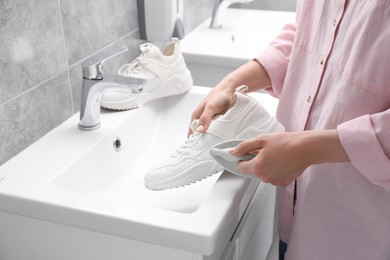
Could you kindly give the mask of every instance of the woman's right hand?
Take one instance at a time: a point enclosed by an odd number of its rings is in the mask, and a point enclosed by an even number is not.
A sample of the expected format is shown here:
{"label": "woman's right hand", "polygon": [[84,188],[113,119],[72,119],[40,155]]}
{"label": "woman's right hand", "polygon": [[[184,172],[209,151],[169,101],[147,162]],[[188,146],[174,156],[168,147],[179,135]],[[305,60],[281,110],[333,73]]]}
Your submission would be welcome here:
{"label": "woman's right hand", "polygon": [[[260,63],[252,59],[251,61],[241,66],[229,74],[211,90],[211,92],[207,95],[193,112],[191,118],[191,122],[196,119],[199,119],[199,123],[196,131],[202,133],[206,131],[213,117],[216,115],[224,113],[228,108],[232,101],[234,94],[236,88],[244,85],[248,87],[248,92],[250,92],[270,86],[271,82],[269,76]],[[188,136],[192,133],[191,127],[188,129]]]}
{"label": "woman's right hand", "polygon": [[[224,88],[220,83],[213,88],[210,92],[201,102],[198,106],[193,112],[191,118],[191,122],[196,119],[200,120],[199,121],[196,131],[202,133],[206,131],[213,117],[226,111],[231,103],[234,93],[234,89]],[[192,134],[192,130],[190,127],[188,131],[188,136]]]}

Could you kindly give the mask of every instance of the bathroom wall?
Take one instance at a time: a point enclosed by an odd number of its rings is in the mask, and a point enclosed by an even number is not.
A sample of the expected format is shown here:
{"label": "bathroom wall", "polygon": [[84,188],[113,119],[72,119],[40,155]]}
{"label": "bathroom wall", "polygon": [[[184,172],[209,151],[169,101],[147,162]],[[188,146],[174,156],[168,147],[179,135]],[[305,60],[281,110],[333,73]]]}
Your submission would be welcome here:
{"label": "bathroom wall", "polygon": [[[138,26],[137,0],[59,0],[55,1],[37,0],[1,0],[0,5],[0,160],[0,165],[7,161],[67,119],[79,110],[81,87],[81,64],[86,58],[120,45],[125,45],[129,48],[129,52],[106,66],[114,71],[116,65],[130,61],[140,54],[138,47],[141,42],[139,35]],[[184,0],[184,18],[186,33],[211,16],[214,0]],[[278,0],[279,4],[284,4],[284,0]]]}

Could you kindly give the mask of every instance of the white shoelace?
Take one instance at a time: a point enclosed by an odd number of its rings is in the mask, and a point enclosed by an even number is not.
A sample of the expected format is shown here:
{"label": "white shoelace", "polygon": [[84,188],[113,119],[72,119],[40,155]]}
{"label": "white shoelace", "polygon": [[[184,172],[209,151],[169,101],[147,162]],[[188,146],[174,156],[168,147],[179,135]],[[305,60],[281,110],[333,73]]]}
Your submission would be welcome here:
{"label": "white shoelace", "polygon": [[120,67],[118,73],[123,76],[127,77],[131,77],[133,74],[137,74],[144,69],[145,65],[147,64],[144,59],[145,53],[152,47],[152,43],[145,43],[141,45],[140,46],[141,54],[135,59],[130,63],[125,64]]}
{"label": "white shoelace", "polygon": [[185,155],[189,153],[187,151],[191,144],[202,134],[196,131],[196,129],[199,124],[199,119],[196,119],[191,122],[190,127],[192,131],[192,134],[190,135],[188,139],[187,138],[181,146],[176,149],[176,152],[181,155]]}

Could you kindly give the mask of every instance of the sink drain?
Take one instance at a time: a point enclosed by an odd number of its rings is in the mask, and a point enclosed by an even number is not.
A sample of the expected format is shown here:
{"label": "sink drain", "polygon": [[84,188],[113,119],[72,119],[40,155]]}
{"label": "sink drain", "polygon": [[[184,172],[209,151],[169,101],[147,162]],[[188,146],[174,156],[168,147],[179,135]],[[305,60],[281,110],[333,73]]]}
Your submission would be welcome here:
{"label": "sink drain", "polygon": [[113,141],[113,146],[115,151],[118,152],[121,150],[122,146],[122,145],[121,141],[119,137],[115,137]]}

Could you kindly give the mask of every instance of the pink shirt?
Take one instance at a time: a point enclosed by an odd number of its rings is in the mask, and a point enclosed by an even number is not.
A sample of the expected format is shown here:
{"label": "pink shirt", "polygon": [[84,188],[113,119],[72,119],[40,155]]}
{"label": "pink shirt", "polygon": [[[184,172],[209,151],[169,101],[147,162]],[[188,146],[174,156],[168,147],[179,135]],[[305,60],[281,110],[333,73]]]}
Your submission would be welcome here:
{"label": "pink shirt", "polygon": [[390,47],[390,0],[298,0],[296,24],[287,24],[280,36],[273,41],[257,58],[267,71],[272,81],[272,88],[268,90],[280,99],[277,115],[288,131],[337,129],[343,146],[352,162],[315,165],[310,167],[297,179],[297,199],[293,216],[293,184],[286,188],[278,188],[279,232],[282,240],[288,243],[287,260],[329,260],[333,259],[354,260],[390,259]]}

